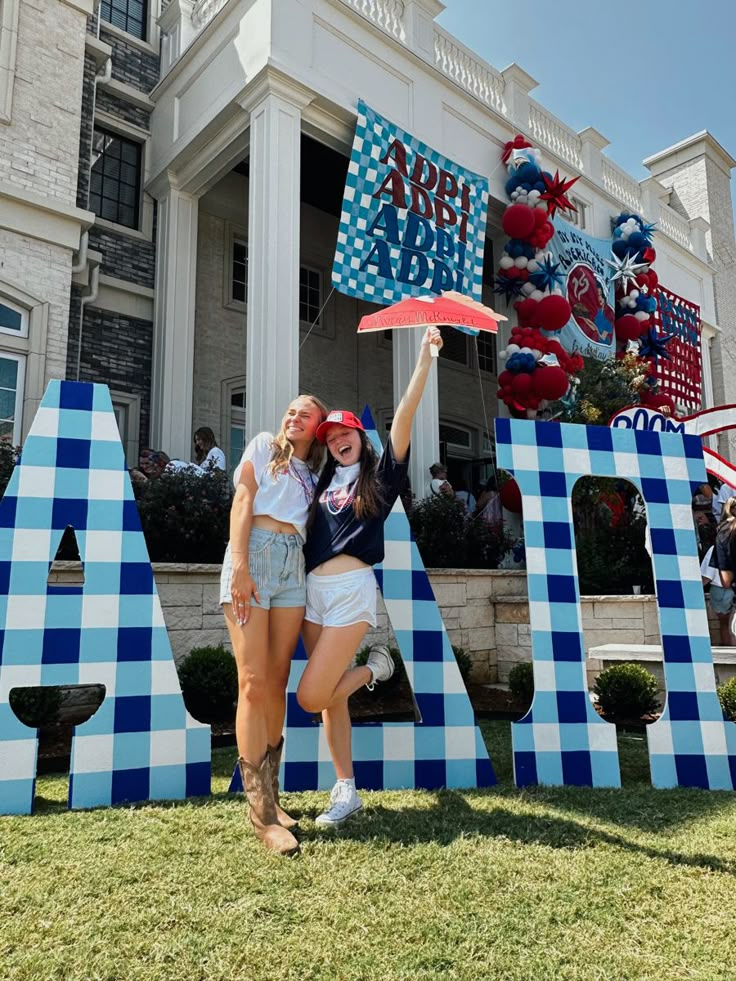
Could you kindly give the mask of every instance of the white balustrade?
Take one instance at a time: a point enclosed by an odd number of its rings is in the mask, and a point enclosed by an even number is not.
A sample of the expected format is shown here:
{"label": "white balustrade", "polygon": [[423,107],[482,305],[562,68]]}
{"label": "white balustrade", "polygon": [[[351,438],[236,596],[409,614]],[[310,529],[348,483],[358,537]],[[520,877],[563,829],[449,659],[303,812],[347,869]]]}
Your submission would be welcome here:
{"label": "white balustrade", "polygon": [[538,144],[549,149],[581,173],[583,169],[582,148],[582,142],[578,134],[563,124],[560,120],[545,109],[539,103],[529,99],[529,130]]}
{"label": "white balustrade", "polygon": [[[603,186],[610,194],[627,207],[638,212],[641,208],[641,192],[638,182],[615,164],[608,157],[602,156],[602,174]],[[654,217],[648,219],[654,220]]]}
{"label": "white balustrade", "polygon": [[660,213],[657,222],[658,230],[665,234],[689,251],[693,251],[693,245],[691,239],[691,233],[689,221],[663,202],[660,206]]}
{"label": "white balustrade", "polygon": [[402,42],[406,42],[406,33],[404,23],[404,5],[402,0],[343,0],[344,3],[393,37]]}
{"label": "white balustrade", "polygon": [[506,115],[506,108],[504,100],[504,81],[503,76],[475,56],[451,36],[435,26],[434,37],[435,65],[441,72],[483,103],[502,115]]}
{"label": "white balustrade", "polygon": [[197,0],[192,15],[192,23],[196,31],[202,31],[209,23],[226,4],[228,0]]}

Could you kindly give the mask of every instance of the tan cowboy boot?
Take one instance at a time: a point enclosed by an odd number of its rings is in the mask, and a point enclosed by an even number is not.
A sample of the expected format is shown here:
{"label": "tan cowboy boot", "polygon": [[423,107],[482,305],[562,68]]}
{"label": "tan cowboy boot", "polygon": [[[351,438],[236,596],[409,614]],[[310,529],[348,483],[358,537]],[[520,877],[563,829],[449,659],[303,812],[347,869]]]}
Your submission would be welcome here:
{"label": "tan cowboy boot", "polygon": [[299,851],[299,842],[288,830],[280,825],[277,818],[272,786],[269,757],[267,753],[261,764],[257,766],[242,758],[238,760],[245,793],[249,804],[250,819],[257,838],[262,841],[267,848],[283,855],[291,855]]}
{"label": "tan cowboy boot", "polygon": [[272,780],[273,795],[276,806],[277,818],[282,827],[290,830],[298,826],[298,821],[290,816],[280,807],[279,794],[279,771],[284,741],[283,736],[277,746],[267,746],[267,754],[270,761]]}

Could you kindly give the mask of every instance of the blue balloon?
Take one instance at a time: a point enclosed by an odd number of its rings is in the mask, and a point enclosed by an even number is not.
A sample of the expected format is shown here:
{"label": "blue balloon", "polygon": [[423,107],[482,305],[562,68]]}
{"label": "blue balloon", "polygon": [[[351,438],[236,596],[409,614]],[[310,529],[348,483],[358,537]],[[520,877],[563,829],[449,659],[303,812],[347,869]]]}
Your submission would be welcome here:
{"label": "blue balloon", "polygon": [[634,232],[629,237],[628,242],[631,247],[638,249],[644,248],[647,244],[645,236],[640,232]]}
{"label": "blue balloon", "polygon": [[627,242],[620,238],[619,239],[615,239],[612,245],[612,251],[618,258],[622,258],[629,254],[630,252]]}
{"label": "blue balloon", "polygon": [[534,162],[525,162],[515,171],[515,175],[523,181],[532,182],[536,180],[540,173],[540,169]]}
{"label": "blue balloon", "polygon": [[531,372],[535,369],[536,363],[534,355],[529,353],[515,352],[507,359],[506,365],[507,369],[515,373],[526,372]]}
{"label": "blue balloon", "polygon": [[512,239],[506,243],[505,250],[510,257],[514,258],[525,257],[532,260],[535,254],[535,248],[522,240]]}

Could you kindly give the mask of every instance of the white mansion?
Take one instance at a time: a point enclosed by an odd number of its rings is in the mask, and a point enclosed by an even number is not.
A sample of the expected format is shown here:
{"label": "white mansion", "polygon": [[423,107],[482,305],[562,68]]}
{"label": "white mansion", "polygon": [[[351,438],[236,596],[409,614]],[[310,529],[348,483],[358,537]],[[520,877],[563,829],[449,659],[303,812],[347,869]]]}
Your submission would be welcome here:
{"label": "white mansion", "polygon": [[[644,161],[652,176],[639,183],[606,157],[607,139],[591,125],[577,134],[533,99],[535,80],[514,63],[500,73],[438,26],[439,0],[125,0],[0,0],[0,433],[22,442],[48,379],[62,377],[108,383],[130,459],[146,444],[189,459],[193,428],[211,425],[231,462],[249,435],[277,424],[280,411],[298,391],[316,391],[328,404],[358,409],[368,402],[383,428],[414,363],[414,332],[356,337],[356,323],[370,306],[338,293],[327,300],[346,167],[360,98],[428,144],[477,173],[491,175],[486,280],[489,286],[504,239],[499,218],[507,202],[499,159],[503,144],[520,131],[541,148],[547,167],[583,177],[575,186],[578,224],[594,236],[609,237],[611,217],[627,207],[656,223],[657,272],[663,285],[701,306],[705,405],[736,401],[736,251],[730,190],[733,159],[709,132],[698,133]],[[493,452],[481,411],[480,377],[489,414],[496,415],[496,350],[492,341],[477,346],[453,332],[422,408],[413,459],[413,484],[422,487],[428,465],[442,453],[465,479]]]}

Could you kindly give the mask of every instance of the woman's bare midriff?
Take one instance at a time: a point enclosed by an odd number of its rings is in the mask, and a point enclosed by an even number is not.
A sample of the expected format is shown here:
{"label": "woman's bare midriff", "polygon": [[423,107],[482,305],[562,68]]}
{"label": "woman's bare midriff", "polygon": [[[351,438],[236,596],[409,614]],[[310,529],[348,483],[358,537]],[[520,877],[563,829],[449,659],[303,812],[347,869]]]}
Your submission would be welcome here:
{"label": "woman's bare midriff", "polygon": [[358,570],[371,568],[372,567],[355,557],[344,554],[341,554],[330,559],[316,567],[312,571],[315,576],[322,576],[335,575]]}
{"label": "woman's bare midriff", "polygon": [[262,530],[289,535],[294,535],[299,534],[297,530],[292,524],[279,521],[267,515],[254,515],[252,521],[252,527],[258,528]]}

